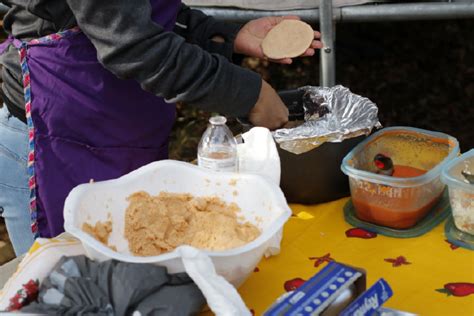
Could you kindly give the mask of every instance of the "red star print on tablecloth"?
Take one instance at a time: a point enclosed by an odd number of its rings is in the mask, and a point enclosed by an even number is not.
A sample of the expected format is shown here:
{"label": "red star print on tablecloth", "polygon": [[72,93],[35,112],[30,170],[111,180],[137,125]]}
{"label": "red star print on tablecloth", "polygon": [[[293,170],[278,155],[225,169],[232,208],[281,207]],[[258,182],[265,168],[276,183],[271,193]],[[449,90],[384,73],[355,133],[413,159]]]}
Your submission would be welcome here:
{"label": "red star print on tablecloth", "polygon": [[330,263],[328,262],[334,261],[333,257],[332,259],[330,253],[328,253],[321,257],[309,257],[309,260],[315,260],[314,265],[314,267],[319,267],[322,263],[326,262]]}
{"label": "red star print on tablecloth", "polygon": [[403,256],[399,256],[395,259],[389,258],[384,259],[384,261],[391,263],[393,267],[398,267],[403,265],[407,265],[411,264],[411,263],[407,261],[407,259]]}

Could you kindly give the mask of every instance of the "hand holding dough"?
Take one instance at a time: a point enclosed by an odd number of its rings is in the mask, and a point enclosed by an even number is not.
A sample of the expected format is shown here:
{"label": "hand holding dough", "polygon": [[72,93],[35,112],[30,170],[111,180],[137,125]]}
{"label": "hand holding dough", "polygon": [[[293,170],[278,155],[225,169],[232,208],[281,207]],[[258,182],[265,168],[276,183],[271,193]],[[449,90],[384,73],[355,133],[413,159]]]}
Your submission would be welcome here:
{"label": "hand holding dough", "polygon": [[297,20],[284,20],[270,30],[263,40],[261,45],[264,55],[272,59],[280,59],[297,57],[305,53],[305,52],[312,44],[314,37],[314,32],[311,26],[304,22]]}

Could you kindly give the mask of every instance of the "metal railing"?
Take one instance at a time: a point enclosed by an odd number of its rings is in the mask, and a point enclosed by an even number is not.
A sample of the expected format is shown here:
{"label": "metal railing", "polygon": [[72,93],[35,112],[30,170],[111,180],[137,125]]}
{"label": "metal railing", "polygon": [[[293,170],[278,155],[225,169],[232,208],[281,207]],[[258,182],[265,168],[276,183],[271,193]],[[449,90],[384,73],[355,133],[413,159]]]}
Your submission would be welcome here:
{"label": "metal railing", "polygon": [[[315,0],[320,2],[319,9],[311,9],[268,11],[231,8],[201,7],[196,8],[220,20],[232,22],[243,22],[265,16],[299,15],[304,21],[312,23],[319,22],[322,35],[323,48],[320,55],[321,68],[320,75],[320,86],[331,86],[335,84],[335,49],[334,45],[335,31],[335,23],[358,22],[383,22],[392,21],[425,20],[457,19],[474,18],[474,0],[468,0],[457,2],[431,2],[409,3],[385,3],[379,4],[375,3],[337,8],[333,7],[331,0]],[[9,8],[0,3],[0,15],[4,14]]]}
{"label": "metal railing", "polygon": [[[474,17],[474,1],[469,1],[465,2],[445,2],[423,3],[411,3],[369,4],[336,8],[332,8],[332,13],[333,17],[336,22],[370,22],[393,21],[420,20],[461,19]],[[265,16],[299,15],[303,20],[313,23],[320,21],[321,14],[319,9],[284,10],[274,11],[266,11],[231,8],[201,7],[196,8],[218,19],[233,22],[243,22]]]}

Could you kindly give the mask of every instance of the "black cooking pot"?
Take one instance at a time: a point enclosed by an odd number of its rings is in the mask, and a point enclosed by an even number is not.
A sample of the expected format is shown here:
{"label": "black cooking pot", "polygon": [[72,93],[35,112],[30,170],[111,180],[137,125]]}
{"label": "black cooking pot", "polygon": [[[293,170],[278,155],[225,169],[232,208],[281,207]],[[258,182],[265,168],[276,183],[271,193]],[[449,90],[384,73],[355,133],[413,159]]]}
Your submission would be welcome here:
{"label": "black cooking pot", "polygon": [[[340,166],[343,159],[347,153],[367,136],[360,136],[355,138],[347,139],[339,143],[332,143],[328,142],[305,153],[297,155],[282,149],[277,145],[278,150],[281,162],[281,180],[280,185],[288,202],[293,203],[311,204],[327,202],[346,196],[350,195],[348,179],[346,175],[342,173]],[[279,91],[280,96],[290,111],[289,121],[303,120],[304,116],[303,101],[304,103],[304,91],[298,90]],[[252,126],[246,119],[239,119],[244,131],[249,130]]]}

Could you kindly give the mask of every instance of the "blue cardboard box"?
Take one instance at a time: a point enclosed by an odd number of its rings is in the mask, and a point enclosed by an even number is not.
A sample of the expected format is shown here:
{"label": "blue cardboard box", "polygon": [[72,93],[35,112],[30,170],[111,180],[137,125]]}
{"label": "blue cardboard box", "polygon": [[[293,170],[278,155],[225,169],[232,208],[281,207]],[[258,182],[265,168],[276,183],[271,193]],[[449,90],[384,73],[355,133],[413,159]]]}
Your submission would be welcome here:
{"label": "blue cardboard box", "polygon": [[[265,312],[264,316],[278,316],[285,315],[292,316],[315,315],[337,315],[352,301],[358,296],[366,290],[366,278],[365,271],[336,262],[330,262],[328,265],[306,282],[299,288],[285,298],[273,305],[270,309]],[[347,296],[346,300],[342,301],[339,299],[343,296]]]}
{"label": "blue cardboard box", "polygon": [[346,308],[342,312],[339,316],[362,316],[377,315],[380,308],[393,294],[392,290],[388,284],[384,279],[379,279],[373,286],[363,293],[356,299]]}

